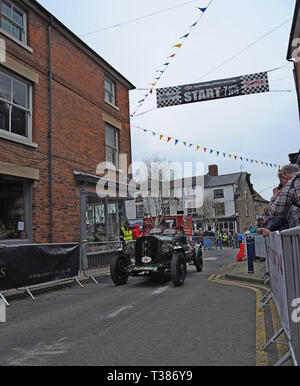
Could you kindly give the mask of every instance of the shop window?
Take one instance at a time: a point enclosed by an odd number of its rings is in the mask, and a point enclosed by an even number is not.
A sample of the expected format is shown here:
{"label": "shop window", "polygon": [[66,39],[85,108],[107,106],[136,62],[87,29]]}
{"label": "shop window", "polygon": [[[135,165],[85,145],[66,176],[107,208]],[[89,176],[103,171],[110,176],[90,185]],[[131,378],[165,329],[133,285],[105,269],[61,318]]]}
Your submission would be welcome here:
{"label": "shop window", "polygon": [[31,228],[29,213],[30,193],[30,184],[26,182],[7,176],[0,176],[0,240],[22,240],[30,238]]}
{"label": "shop window", "polygon": [[92,196],[88,196],[87,199],[86,220],[87,228],[87,237],[90,242],[105,242],[108,240],[115,240],[119,238],[120,227],[119,224],[119,218],[118,203],[107,203],[103,200],[99,200],[99,198]]}

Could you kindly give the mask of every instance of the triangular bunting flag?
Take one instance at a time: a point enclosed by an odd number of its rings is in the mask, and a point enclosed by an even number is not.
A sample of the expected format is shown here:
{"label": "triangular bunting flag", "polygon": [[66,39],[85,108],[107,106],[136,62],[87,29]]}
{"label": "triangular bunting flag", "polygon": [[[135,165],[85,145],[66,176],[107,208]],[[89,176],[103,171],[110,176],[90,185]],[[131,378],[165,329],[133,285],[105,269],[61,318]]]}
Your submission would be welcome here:
{"label": "triangular bunting flag", "polygon": [[169,137],[168,138],[167,142],[171,142],[169,141],[173,138]]}
{"label": "triangular bunting flag", "polygon": [[168,57],[168,58],[172,58],[176,56],[176,54],[173,54]]}
{"label": "triangular bunting flag", "polygon": [[197,146],[197,152],[200,148],[200,146]]}
{"label": "triangular bunting flag", "polygon": [[187,143],[185,142],[182,143],[186,146],[187,146]]}
{"label": "triangular bunting flag", "polygon": [[177,44],[172,47],[178,47],[179,48],[183,45],[181,44]]}
{"label": "triangular bunting flag", "polygon": [[160,135],[160,140],[165,136],[161,135]]}
{"label": "triangular bunting flag", "polygon": [[190,33],[188,33],[186,34],[179,39],[187,38],[188,37]]}
{"label": "triangular bunting flag", "polygon": [[179,140],[177,138],[175,141],[175,146],[178,144]]}
{"label": "triangular bunting flag", "polygon": [[205,12],[207,8],[205,8],[195,7],[197,8],[203,12],[204,13]]}

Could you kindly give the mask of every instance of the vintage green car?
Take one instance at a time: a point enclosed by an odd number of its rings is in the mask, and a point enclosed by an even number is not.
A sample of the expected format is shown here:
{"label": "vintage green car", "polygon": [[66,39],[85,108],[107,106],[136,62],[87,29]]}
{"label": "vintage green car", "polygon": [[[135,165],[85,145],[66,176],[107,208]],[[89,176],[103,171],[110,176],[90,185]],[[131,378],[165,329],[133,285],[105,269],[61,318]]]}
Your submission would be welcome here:
{"label": "vintage green car", "polygon": [[129,256],[126,246],[123,251],[113,257],[111,261],[110,268],[112,281],[117,285],[122,285],[127,283],[129,276],[148,276],[169,274],[175,286],[180,286],[184,284],[187,271],[187,264],[194,264],[198,272],[202,272],[203,267],[202,245],[195,245],[188,243],[185,245],[173,235],[165,235],[158,232],[152,232],[152,234],[143,236],[137,239],[135,244],[134,253]]}

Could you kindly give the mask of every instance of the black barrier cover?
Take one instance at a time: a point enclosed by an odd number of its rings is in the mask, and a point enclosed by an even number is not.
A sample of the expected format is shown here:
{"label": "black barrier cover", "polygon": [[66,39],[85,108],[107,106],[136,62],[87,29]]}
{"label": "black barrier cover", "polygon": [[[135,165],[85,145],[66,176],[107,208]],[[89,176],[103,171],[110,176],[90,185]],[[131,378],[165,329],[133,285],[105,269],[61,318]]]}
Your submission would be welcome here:
{"label": "black barrier cover", "polygon": [[51,245],[6,246],[0,246],[0,291],[18,288],[22,288],[77,276],[79,268],[79,245],[68,245],[55,244]]}

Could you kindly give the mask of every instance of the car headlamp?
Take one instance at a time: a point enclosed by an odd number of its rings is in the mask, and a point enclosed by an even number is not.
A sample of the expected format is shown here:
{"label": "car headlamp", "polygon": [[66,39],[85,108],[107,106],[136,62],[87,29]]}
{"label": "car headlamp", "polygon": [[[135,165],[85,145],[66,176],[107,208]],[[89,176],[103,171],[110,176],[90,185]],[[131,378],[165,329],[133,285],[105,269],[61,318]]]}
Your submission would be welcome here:
{"label": "car headlamp", "polygon": [[162,254],[166,254],[170,252],[170,245],[168,244],[163,244],[161,247],[161,252]]}
{"label": "car headlamp", "polygon": [[123,253],[127,256],[130,256],[132,253],[132,247],[129,245],[125,245],[123,249]]}

